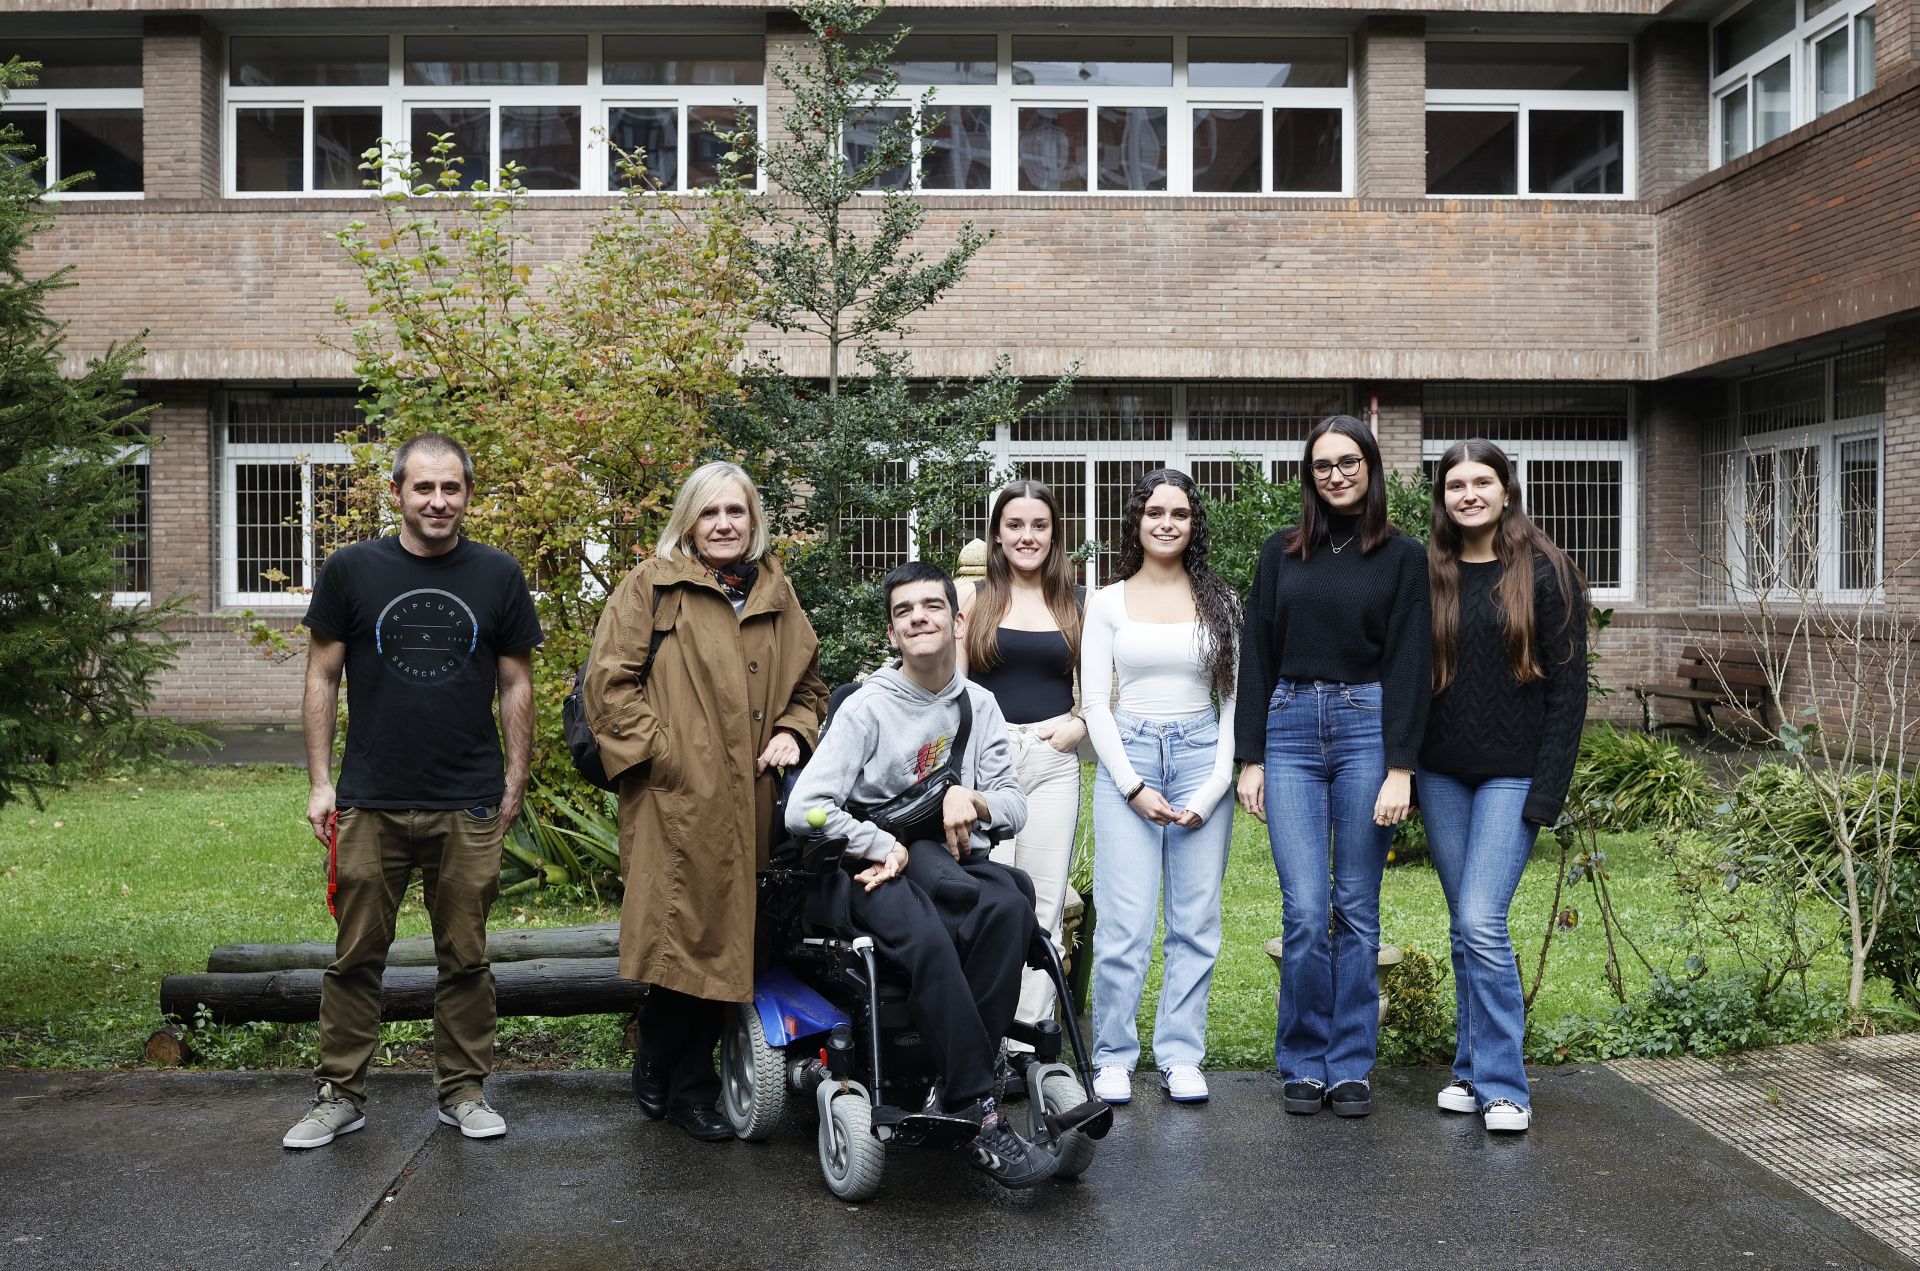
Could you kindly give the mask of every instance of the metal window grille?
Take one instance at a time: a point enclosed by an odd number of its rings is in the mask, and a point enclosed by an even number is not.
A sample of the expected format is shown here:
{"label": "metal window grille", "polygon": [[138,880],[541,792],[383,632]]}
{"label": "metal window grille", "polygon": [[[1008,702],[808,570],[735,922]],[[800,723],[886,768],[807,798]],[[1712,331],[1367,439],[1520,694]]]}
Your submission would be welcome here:
{"label": "metal window grille", "polygon": [[1748,592],[1810,592],[1842,599],[1871,595],[1880,585],[1883,531],[1884,347],[1872,346],[1747,377],[1729,384],[1730,414],[1707,425],[1703,441],[1703,485],[1699,522],[1703,553],[1702,604],[1727,604]]}
{"label": "metal window grille", "polygon": [[1429,385],[1423,400],[1423,458],[1430,481],[1445,449],[1459,441],[1479,437],[1499,444],[1516,466],[1526,508],[1536,523],[1576,561],[1597,596],[1620,598],[1630,593],[1637,577],[1638,545],[1633,391],[1629,386],[1604,384],[1498,383]]}
{"label": "metal window grille", "polygon": [[219,457],[220,561],[223,594],[228,604],[286,604],[311,587],[326,556],[341,545],[339,523],[351,474],[350,438],[367,434],[354,390],[285,390],[243,389],[225,393],[223,427],[218,430]]}
{"label": "metal window grille", "polygon": [[130,601],[151,596],[152,531],[151,470],[144,451],[134,459],[121,465],[121,470],[133,487],[134,501],[124,514],[114,520],[114,528],[123,536],[113,549],[118,570],[117,595]]}

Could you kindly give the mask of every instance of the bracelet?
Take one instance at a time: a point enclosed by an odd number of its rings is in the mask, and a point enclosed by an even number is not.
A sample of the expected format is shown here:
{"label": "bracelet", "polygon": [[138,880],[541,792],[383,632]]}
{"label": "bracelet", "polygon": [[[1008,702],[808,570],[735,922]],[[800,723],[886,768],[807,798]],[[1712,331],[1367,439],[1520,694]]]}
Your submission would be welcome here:
{"label": "bracelet", "polygon": [[1146,788],[1147,783],[1144,779],[1140,779],[1132,789],[1125,793],[1123,797],[1124,801],[1129,802]]}

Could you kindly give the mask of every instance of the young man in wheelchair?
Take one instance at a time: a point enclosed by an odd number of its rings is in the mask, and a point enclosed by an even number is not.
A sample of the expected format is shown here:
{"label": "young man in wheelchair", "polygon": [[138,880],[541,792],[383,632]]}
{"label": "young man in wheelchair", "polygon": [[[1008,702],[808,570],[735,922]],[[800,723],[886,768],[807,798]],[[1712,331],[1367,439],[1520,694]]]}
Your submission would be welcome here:
{"label": "young man in wheelchair", "polygon": [[846,839],[845,861],[859,872],[832,880],[839,921],[873,938],[879,951],[907,971],[914,1018],[938,1066],[940,1111],[980,1124],[968,1151],[974,1165],[1008,1188],[1034,1187],[1052,1175],[1057,1159],[1019,1136],[992,1098],[999,1043],[1015,1018],[1026,952],[1036,927],[1030,883],[988,858],[990,829],[1011,837],[1026,821],[1025,798],[1013,769],[1004,721],[994,697],[956,673],[956,598],[953,580],[931,563],[911,562],[891,571],[884,583],[890,643],[900,654],[902,667],[880,670],[843,701],[787,800],[786,823],[795,834],[807,834],[809,811],[823,810],[826,836]]}

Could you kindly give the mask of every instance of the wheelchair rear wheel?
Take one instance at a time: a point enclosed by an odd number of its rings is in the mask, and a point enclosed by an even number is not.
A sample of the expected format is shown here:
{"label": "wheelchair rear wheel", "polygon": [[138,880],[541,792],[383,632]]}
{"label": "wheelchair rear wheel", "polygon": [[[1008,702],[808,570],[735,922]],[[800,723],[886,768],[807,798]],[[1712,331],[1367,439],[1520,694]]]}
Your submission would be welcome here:
{"label": "wheelchair rear wheel", "polygon": [[854,1091],[834,1096],[829,1105],[829,1115],[821,1119],[818,1137],[818,1156],[827,1187],[840,1199],[856,1203],[872,1199],[879,1191],[885,1167],[886,1145],[872,1133],[872,1109],[865,1096]]}
{"label": "wheelchair rear wheel", "polygon": [[735,1005],[733,1018],[722,1039],[722,1103],[724,1114],[739,1138],[755,1141],[769,1139],[785,1121],[788,1107],[784,1053],[769,1044],[757,1010],[752,1002]]}
{"label": "wheelchair rear wheel", "polygon": [[[1069,1131],[1049,1146],[1059,1161],[1053,1177],[1060,1179],[1077,1178],[1092,1164],[1096,1145],[1085,1133],[1077,1129]],[[1063,1073],[1057,1071],[1044,1077],[1039,1094],[1043,1110],[1048,1113],[1061,1113],[1081,1105],[1087,1098],[1078,1081]]]}

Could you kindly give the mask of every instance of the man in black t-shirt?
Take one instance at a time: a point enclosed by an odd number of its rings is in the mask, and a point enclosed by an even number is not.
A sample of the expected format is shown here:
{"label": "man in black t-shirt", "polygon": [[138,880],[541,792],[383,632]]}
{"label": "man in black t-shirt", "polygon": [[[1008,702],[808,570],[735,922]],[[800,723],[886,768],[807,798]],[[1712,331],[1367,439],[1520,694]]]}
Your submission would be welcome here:
{"label": "man in black t-shirt", "polygon": [[[403,521],[398,535],[353,544],[334,553],[321,571],[304,622],[311,632],[303,706],[310,786],[307,817],[315,835],[329,846],[328,904],[338,920],[336,955],[323,980],[314,1106],[282,1139],[287,1148],[316,1148],[363,1126],[366,1073],[378,1037],[381,983],[398,907],[413,869],[419,867],[436,950],[435,1053],[440,1119],[470,1138],[499,1137],[506,1124],[484,1099],[483,1080],[492,1071],[496,997],[485,949],[487,913],[497,894],[503,832],[520,811],[528,778],[532,731],[531,651],[543,638],[523,572],[511,555],[463,539],[459,531],[473,489],[472,463],[459,443],[435,433],[409,440],[395,456],[391,490]],[[343,669],[347,680],[348,731],[338,787],[330,778],[337,700]],[[492,708],[497,691],[501,726],[497,732]]]}

